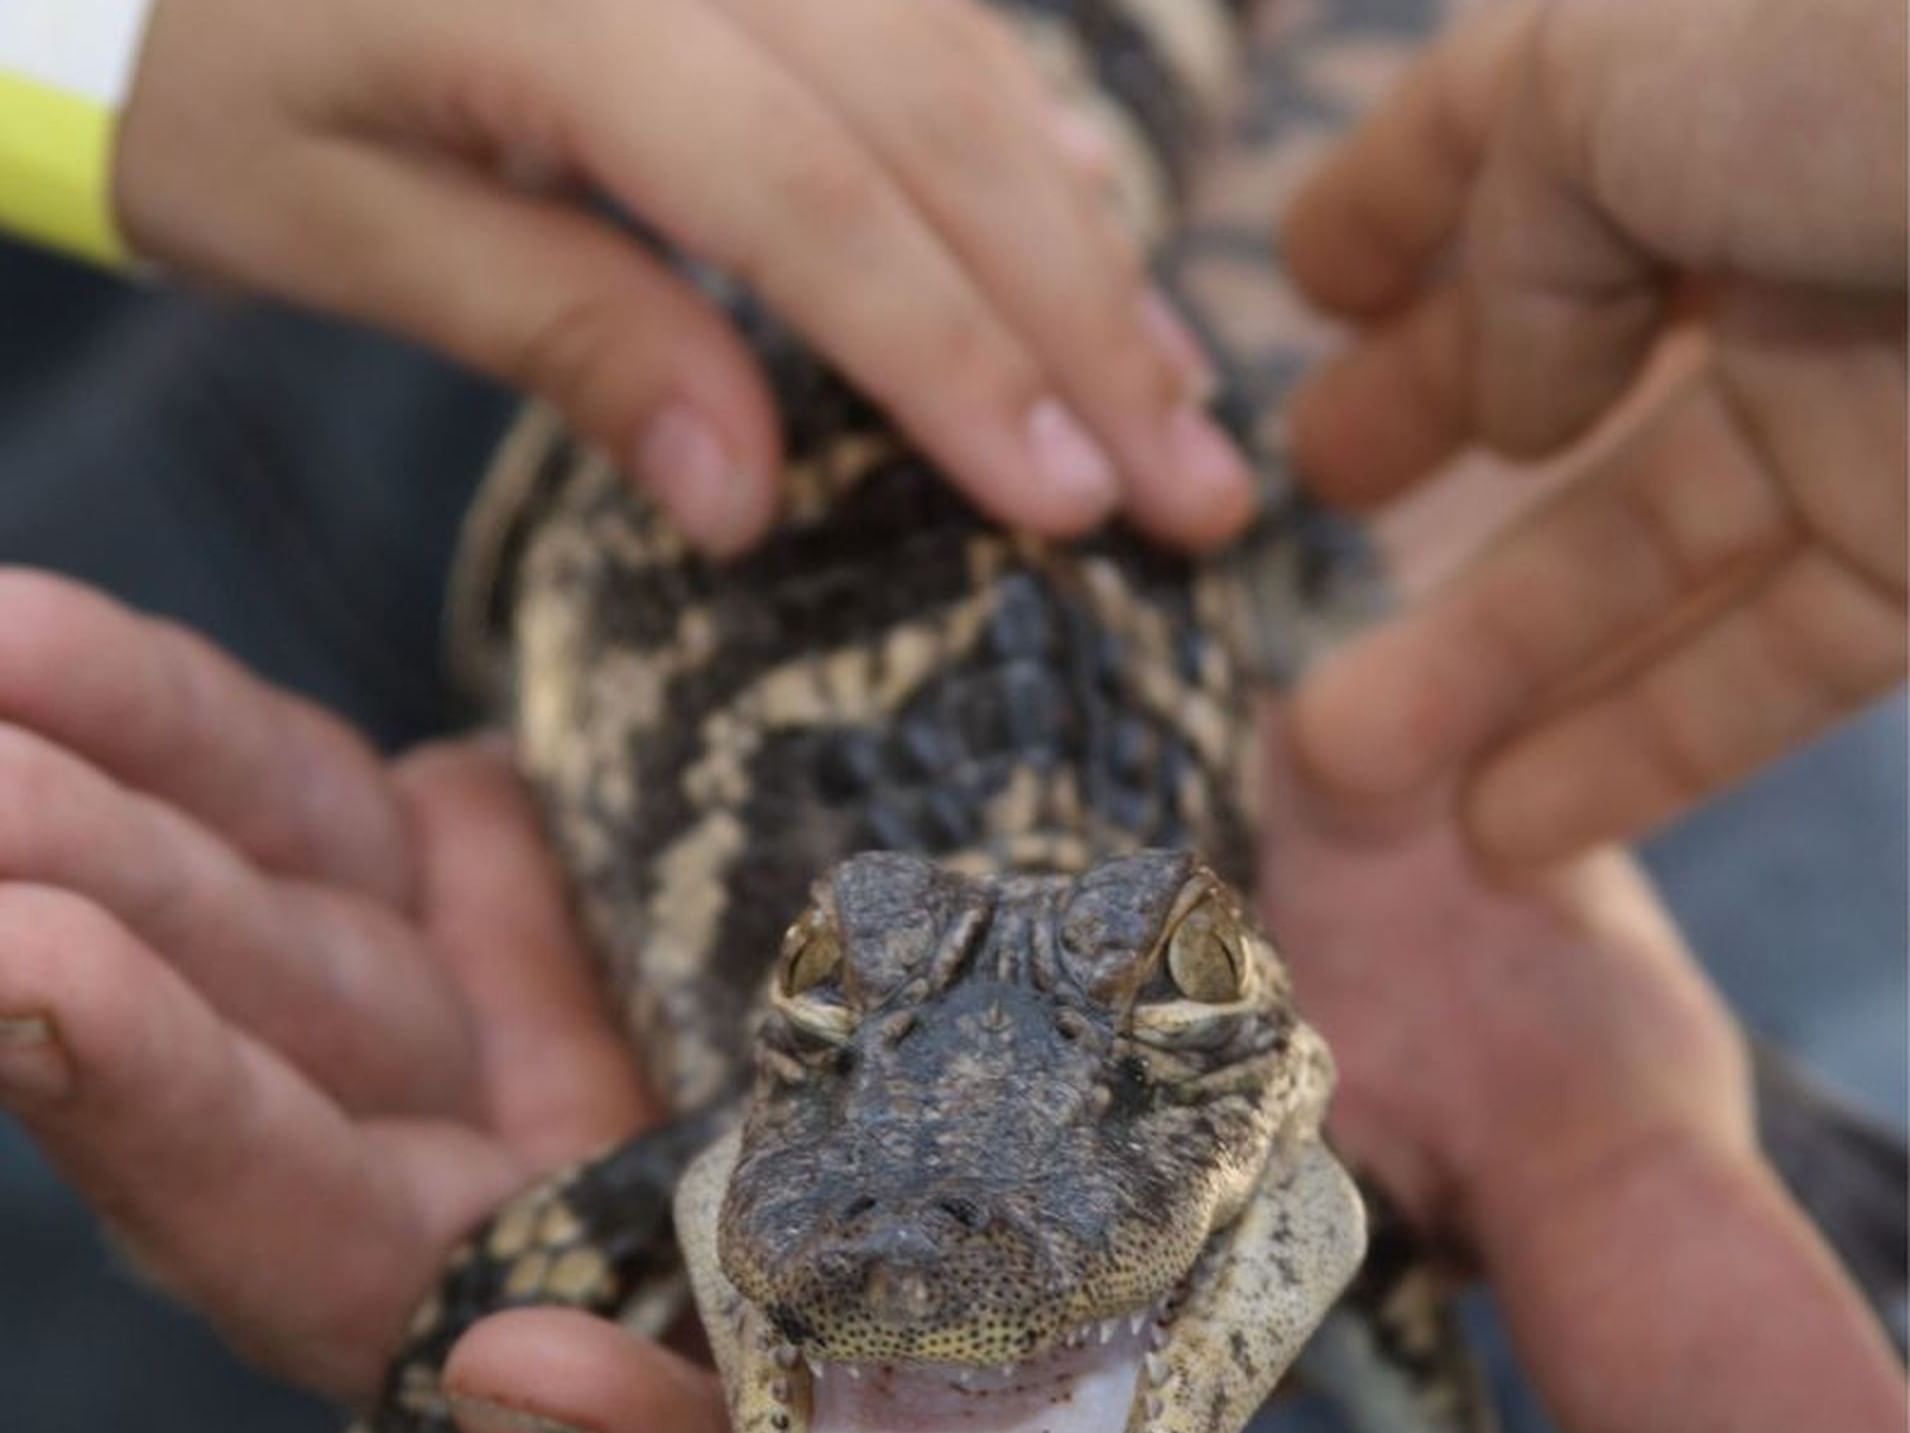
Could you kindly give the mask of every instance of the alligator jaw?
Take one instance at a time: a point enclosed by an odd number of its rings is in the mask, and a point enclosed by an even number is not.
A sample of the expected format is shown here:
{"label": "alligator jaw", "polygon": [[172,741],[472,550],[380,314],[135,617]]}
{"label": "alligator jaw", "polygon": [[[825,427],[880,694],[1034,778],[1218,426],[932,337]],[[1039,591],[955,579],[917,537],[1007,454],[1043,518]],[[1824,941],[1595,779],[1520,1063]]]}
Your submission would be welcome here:
{"label": "alligator jaw", "polygon": [[1182,1287],[1152,1308],[1086,1328],[1025,1363],[1001,1370],[970,1370],[938,1365],[867,1368],[809,1363],[724,1276],[717,1255],[717,1215],[738,1151],[741,1134],[733,1132],[698,1159],[679,1187],[675,1216],[697,1301],[723,1381],[737,1433],[1103,1433],[1239,1433],[1268,1396],[1358,1267],[1365,1243],[1363,1205],[1350,1180],[1324,1144],[1312,1137],[1276,1151],[1242,1214],[1217,1234]]}

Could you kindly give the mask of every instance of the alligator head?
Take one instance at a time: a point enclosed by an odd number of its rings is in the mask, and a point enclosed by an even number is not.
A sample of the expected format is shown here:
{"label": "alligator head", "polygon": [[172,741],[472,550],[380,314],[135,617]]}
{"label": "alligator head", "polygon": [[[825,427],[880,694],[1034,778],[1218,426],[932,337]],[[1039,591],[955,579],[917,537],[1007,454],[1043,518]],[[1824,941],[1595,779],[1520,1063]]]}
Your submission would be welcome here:
{"label": "alligator head", "polygon": [[1355,1270],[1365,1242],[1360,1200],[1318,1135],[1333,1072],[1323,1043],[1292,1011],[1285,969],[1225,884],[1186,853],[1154,851],[1108,860],[1081,874],[966,877],[910,855],[867,854],[839,866],[787,934],[756,1039],[757,1072],[741,1127],[699,1159],[679,1192],[677,1218],[702,1313],[741,1433],[1238,1433]]}

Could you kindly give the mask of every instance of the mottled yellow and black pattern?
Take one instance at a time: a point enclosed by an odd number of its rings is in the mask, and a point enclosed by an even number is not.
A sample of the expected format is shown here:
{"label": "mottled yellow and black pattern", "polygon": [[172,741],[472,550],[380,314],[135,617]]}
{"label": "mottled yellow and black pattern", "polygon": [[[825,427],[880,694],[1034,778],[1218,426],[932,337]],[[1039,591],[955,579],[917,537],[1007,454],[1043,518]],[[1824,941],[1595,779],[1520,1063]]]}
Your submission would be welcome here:
{"label": "mottled yellow and black pattern", "polygon": [[[435,1373],[455,1336],[486,1311],[516,1303],[566,1303],[651,1329],[675,1311],[670,1197],[739,1428],[804,1433],[814,1409],[810,1359],[981,1366],[1079,1348],[1084,1327],[1129,1322],[1138,1347],[1129,1433],[1238,1433],[1352,1270],[1362,1238],[1359,1204],[1318,1135],[1332,1064],[1293,1009],[1279,960],[1243,913],[1253,873],[1253,679],[1342,620],[1349,554],[1332,529],[1269,475],[1267,506],[1239,552],[1202,565],[1117,530],[1063,547],[1000,531],[975,513],[875,410],[742,295],[724,295],[773,379],[790,460],[785,518],[761,550],[721,567],[701,560],[613,467],[534,411],[511,438],[473,515],[452,608],[460,664],[510,718],[585,925],[653,1082],[683,1119],[521,1197],[472,1238],[418,1318],[373,1426],[381,1433],[449,1432]],[[1102,127],[1123,159],[1119,199],[1142,237],[1172,253],[1187,156],[1232,59],[1231,14],[1214,0],[1004,0],[1058,91]],[[874,997],[876,976],[919,936],[924,966]],[[836,965],[789,983],[817,934],[839,942]],[[1218,411],[1247,440],[1258,410],[1223,392]],[[1480,1427],[1462,1417],[1377,1424],[1400,1433]],[[903,1250],[853,1252],[864,1215]]]}
{"label": "mottled yellow and black pattern", "polygon": [[746,1007],[783,927],[819,874],[860,849],[919,850],[971,869],[1079,869],[1095,856],[1143,845],[1196,847],[1244,881],[1251,828],[1241,797],[1253,788],[1246,680],[1226,645],[1224,580],[1120,536],[1055,550],[989,529],[918,458],[876,451],[813,517],[794,517],[764,551],[720,570],[693,560],[618,474],[588,461],[575,465],[525,548],[515,617],[522,745],[592,933],[607,956],[654,1078],[684,1108],[717,1095],[743,1058]]}

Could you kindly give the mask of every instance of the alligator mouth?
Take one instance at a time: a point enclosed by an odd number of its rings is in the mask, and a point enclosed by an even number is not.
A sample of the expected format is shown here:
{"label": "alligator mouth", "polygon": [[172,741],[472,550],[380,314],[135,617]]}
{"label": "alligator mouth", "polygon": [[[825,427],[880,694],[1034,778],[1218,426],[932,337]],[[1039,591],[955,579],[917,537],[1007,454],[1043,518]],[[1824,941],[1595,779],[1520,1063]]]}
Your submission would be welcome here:
{"label": "alligator mouth", "polygon": [[737,1156],[739,1135],[732,1133],[699,1158],[680,1185],[675,1215],[697,1302],[739,1433],[1207,1433],[1238,1433],[1261,1406],[1355,1272],[1365,1248],[1364,1207],[1349,1178],[1324,1145],[1314,1138],[1274,1152],[1242,1214],[1212,1235],[1192,1271],[1175,1288],[1146,1307],[1071,1330],[1023,1362],[993,1369],[920,1362],[858,1365],[809,1360],[724,1276],[717,1256],[717,1213]]}
{"label": "alligator mouth", "polygon": [[[1138,1372],[1144,1367],[1149,1317],[1138,1315],[1072,1334],[1057,1347],[1019,1364],[989,1370],[933,1364],[886,1365],[871,1367],[821,1363],[809,1365],[811,1433],[925,1433],[929,1430],[988,1430],[993,1433],[1079,1433],[1123,1427],[1135,1398]],[[1098,1331],[1114,1329],[1103,1342]]]}

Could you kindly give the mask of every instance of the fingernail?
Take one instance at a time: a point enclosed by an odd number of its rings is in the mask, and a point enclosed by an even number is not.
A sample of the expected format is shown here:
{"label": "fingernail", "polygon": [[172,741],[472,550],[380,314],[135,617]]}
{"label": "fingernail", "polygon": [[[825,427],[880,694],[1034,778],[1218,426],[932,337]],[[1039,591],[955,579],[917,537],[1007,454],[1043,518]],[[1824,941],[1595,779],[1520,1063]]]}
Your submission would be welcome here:
{"label": "fingernail", "polygon": [[1157,349],[1185,378],[1189,386],[1189,396],[1195,403],[1204,404],[1213,397],[1218,385],[1218,374],[1212,361],[1171,299],[1158,288],[1148,288],[1141,300],[1141,316],[1143,325]]}
{"label": "fingernail", "polygon": [[1169,456],[1180,492],[1188,506],[1202,508],[1239,505],[1252,499],[1251,479],[1246,465],[1233,443],[1195,403],[1178,408],[1168,421]]}
{"label": "fingernail", "polygon": [[1065,497],[1085,510],[1091,508],[1103,516],[1119,502],[1120,492],[1114,467],[1102,450],[1059,401],[1045,398],[1031,409],[1027,421],[1027,439],[1040,472],[1055,494]]}
{"label": "fingernail", "polygon": [[574,1426],[524,1410],[516,1409],[481,1398],[453,1393],[448,1401],[460,1433],[586,1433]]}
{"label": "fingernail", "polygon": [[679,403],[662,409],[645,428],[636,447],[635,475],[661,501],[690,543],[717,557],[735,555],[755,536],[751,483],[731,458],[716,429],[691,407]]}
{"label": "fingernail", "polygon": [[19,1095],[41,1100],[57,1100],[72,1093],[74,1071],[49,1015],[0,1016],[0,1094]]}

